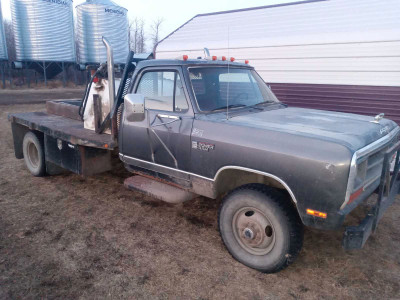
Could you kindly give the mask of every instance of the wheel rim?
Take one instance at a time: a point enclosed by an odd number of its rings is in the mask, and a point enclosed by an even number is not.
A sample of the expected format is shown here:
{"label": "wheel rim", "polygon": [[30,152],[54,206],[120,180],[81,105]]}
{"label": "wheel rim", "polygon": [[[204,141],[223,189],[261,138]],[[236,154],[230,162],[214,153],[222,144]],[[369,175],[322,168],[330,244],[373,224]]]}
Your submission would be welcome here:
{"label": "wheel rim", "polygon": [[29,142],[27,146],[27,152],[29,161],[34,168],[38,168],[40,162],[38,149],[37,149],[35,144],[31,142]]}
{"label": "wheel rim", "polygon": [[232,225],[235,238],[242,248],[251,254],[256,255],[266,255],[272,250],[275,244],[275,231],[271,222],[267,216],[261,210],[251,207],[245,207],[238,210],[233,217]]}

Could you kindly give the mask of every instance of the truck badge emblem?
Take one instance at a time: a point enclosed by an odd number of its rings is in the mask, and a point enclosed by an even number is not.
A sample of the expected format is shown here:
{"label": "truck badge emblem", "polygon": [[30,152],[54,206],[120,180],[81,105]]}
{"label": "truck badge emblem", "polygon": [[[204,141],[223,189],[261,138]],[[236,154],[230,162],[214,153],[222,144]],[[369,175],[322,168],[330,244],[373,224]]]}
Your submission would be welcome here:
{"label": "truck badge emblem", "polygon": [[382,128],[381,128],[380,132],[381,134],[388,133],[389,132],[389,128],[390,127],[386,126]]}
{"label": "truck badge emblem", "polygon": [[383,119],[385,114],[383,113],[376,115],[373,121],[369,121],[372,123],[380,124],[379,123],[382,118]]}
{"label": "truck badge emblem", "polygon": [[198,128],[193,128],[192,133],[193,136],[202,137],[204,132],[204,130],[196,129]]}
{"label": "truck badge emblem", "polygon": [[209,152],[211,150],[215,150],[215,145],[203,142],[192,141],[192,148],[195,149],[203,151],[205,151]]}

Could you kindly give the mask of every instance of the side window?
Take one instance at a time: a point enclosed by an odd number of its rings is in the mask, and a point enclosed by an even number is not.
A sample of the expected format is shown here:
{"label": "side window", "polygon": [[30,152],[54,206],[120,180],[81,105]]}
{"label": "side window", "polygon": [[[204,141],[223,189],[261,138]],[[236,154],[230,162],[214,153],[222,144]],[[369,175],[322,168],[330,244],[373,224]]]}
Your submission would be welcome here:
{"label": "side window", "polygon": [[183,112],[188,110],[188,104],[183,90],[183,86],[178,72],[170,71],[151,71],[145,73],[140,80],[136,93],[144,95],[146,108],[154,110],[170,111],[171,112]]}

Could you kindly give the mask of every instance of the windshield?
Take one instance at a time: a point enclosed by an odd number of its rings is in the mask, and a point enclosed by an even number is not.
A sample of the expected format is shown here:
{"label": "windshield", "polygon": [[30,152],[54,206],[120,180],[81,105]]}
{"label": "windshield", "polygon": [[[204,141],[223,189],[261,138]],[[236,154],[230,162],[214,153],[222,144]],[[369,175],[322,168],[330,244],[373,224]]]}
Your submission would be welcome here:
{"label": "windshield", "polygon": [[279,101],[269,88],[254,70],[236,68],[220,67],[198,67],[189,69],[190,79],[200,111],[212,111],[229,108],[252,106],[263,103],[278,103]]}

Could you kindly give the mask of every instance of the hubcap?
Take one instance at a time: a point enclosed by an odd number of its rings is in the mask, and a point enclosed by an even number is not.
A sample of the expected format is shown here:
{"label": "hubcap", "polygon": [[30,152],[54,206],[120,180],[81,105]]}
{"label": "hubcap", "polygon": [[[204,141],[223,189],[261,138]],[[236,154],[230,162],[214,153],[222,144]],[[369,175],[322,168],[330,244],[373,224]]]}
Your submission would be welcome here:
{"label": "hubcap", "polygon": [[245,207],[238,210],[234,215],[232,223],[234,236],[241,247],[251,254],[256,255],[264,255],[268,253],[273,249],[275,242],[275,233],[272,224],[266,215],[258,209],[251,207]]}
{"label": "hubcap", "polygon": [[252,240],[253,238],[254,240],[254,235],[253,231],[249,228],[245,228],[244,233],[243,233],[245,238],[248,239]]}
{"label": "hubcap", "polygon": [[39,164],[39,154],[35,144],[31,142],[30,141],[27,147],[28,158],[30,162],[33,167],[38,168]]}

